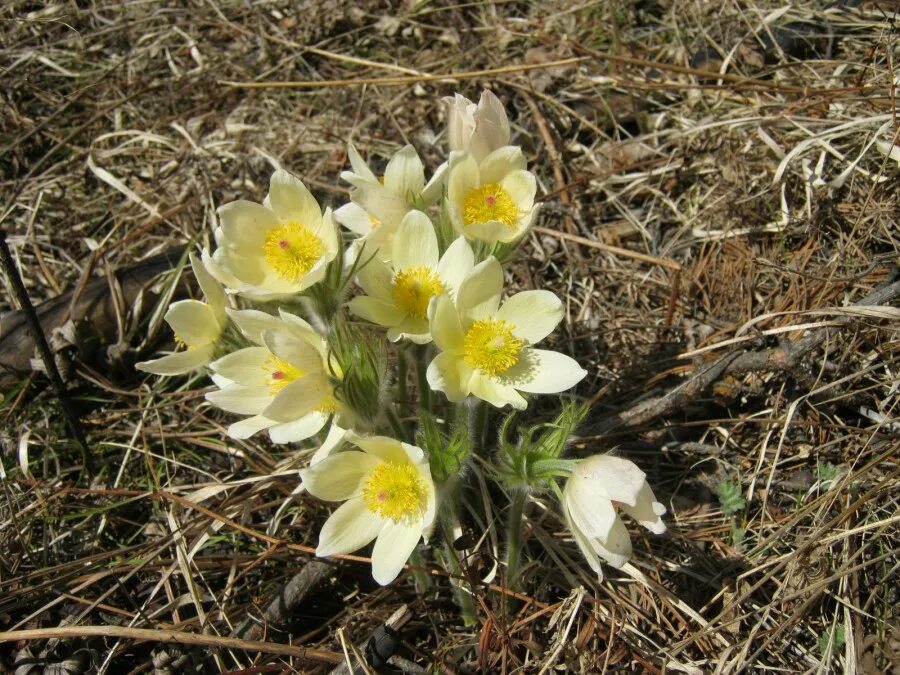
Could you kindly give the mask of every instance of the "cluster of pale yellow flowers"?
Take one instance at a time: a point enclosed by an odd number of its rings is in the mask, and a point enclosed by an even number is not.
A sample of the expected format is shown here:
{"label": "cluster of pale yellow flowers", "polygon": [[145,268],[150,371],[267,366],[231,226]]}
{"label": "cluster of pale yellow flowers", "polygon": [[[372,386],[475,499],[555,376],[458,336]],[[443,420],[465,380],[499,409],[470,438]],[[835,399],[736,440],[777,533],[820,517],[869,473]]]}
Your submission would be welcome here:
{"label": "cluster of pale yellow flowers", "polygon": [[[340,175],[350,186],[350,202],[334,211],[323,209],[302,182],[284,170],[275,170],[263,203],[238,200],[219,208],[214,251],[189,261],[206,299],[174,302],[164,317],[176,334],[179,350],[137,367],[154,374],[175,375],[207,367],[217,388],[205,396],[211,404],[242,417],[229,426],[227,435],[241,440],[266,429],[273,443],[306,442],[316,450],[300,475],[304,489],[317,498],[343,503],[328,519],[319,535],[318,556],[353,552],[375,541],[371,556],[374,578],[383,585],[393,580],[436,523],[438,485],[468,468],[473,451],[489,462],[494,451],[467,440],[478,434],[456,434],[455,441],[439,430],[472,425],[474,416],[459,413],[480,406],[525,410],[530,394],[558,394],[574,387],[587,374],[570,356],[536,347],[564,318],[564,304],[549,290],[531,290],[505,296],[502,264],[529,229],[536,215],[536,180],[520,147],[510,144],[510,125],[500,100],[487,90],[476,104],[459,95],[447,99],[449,157],[426,182],[424,163],[410,144],[395,153],[379,177],[351,144],[348,149],[351,170]],[[600,557],[620,567],[630,554],[630,541],[616,506],[652,531],[662,533],[664,508],[655,499],[641,471],[629,461],[607,455],[576,461],[559,459],[564,443],[546,443],[521,462],[522,444],[507,446],[507,483],[519,491],[553,487],[578,545],[598,574]],[[417,407],[410,405],[405,370],[391,375],[387,364],[399,365],[409,354],[420,364]],[[389,343],[399,351],[394,362],[382,357]],[[564,491],[556,485],[556,478],[567,478]],[[374,347],[371,334],[387,339]],[[420,420],[418,434],[408,420]]]}

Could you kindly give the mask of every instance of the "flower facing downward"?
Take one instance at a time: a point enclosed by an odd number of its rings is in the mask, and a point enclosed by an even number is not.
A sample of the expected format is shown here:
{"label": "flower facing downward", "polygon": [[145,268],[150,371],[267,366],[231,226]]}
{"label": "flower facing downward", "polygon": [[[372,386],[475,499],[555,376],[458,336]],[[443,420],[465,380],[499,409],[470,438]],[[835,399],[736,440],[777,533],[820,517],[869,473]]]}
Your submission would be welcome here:
{"label": "flower facing downward", "polygon": [[338,254],[338,237],[329,208],[323,214],[317,202],[300,180],[285,171],[279,169],[271,177],[269,193],[262,205],[244,200],[232,202],[219,208],[218,213],[221,225],[216,231],[215,236],[218,247],[206,263],[209,271],[231,291],[259,300],[269,300],[297,293],[320,281],[325,275],[327,265]]}
{"label": "flower facing downward", "polygon": [[173,330],[178,344],[185,347],[184,351],[177,351],[157,359],[135,364],[138,369],[159,375],[173,375],[187,373],[208,364],[214,358],[217,342],[227,324],[228,318],[226,314],[226,296],[221,286],[209,273],[204,266],[194,255],[190,253],[190,264],[205,298],[205,302],[194,300],[183,300],[171,304],[164,318]]}
{"label": "flower facing downward", "polygon": [[320,557],[353,552],[375,540],[372,556],[373,576],[378,583],[385,585],[395,579],[420,540],[428,534],[434,522],[436,509],[435,492],[428,462],[420,448],[386,437],[355,437],[349,441],[360,449],[342,451],[325,458],[301,473],[303,483],[312,495],[324,500],[345,502],[328,519],[322,529],[316,553]]}
{"label": "flower facing downward", "polygon": [[471,394],[498,407],[509,405],[522,410],[528,404],[519,392],[540,393],[557,393],[575,386],[587,373],[571,358],[557,352],[531,348],[553,331],[563,317],[563,305],[555,295],[547,291],[525,291],[514,295],[501,305],[503,274],[499,262],[491,257],[475,266],[460,286],[455,300],[446,294],[435,299],[429,309],[431,335],[440,352],[427,369],[428,382],[433,389],[444,392],[450,401],[457,402]]}
{"label": "flower facing downward", "polygon": [[500,100],[490,90],[484,90],[477,105],[460,94],[442,99],[448,106],[448,138],[451,151],[468,151],[473,155],[476,161],[480,162],[493,151],[509,144],[510,136],[510,125],[504,108]]}
{"label": "flower facing downward", "polygon": [[666,511],[664,505],[657,501],[646,480],[646,476],[633,462],[611,455],[596,455],[583,460],[576,466],[563,491],[563,506],[567,522],[574,535],[580,549],[591,567],[598,575],[602,575],[600,564],[601,558],[616,568],[622,567],[631,555],[631,542],[626,527],[615,511],[617,506],[654,534],[663,534],[666,529],[661,517]]}
{"label": "flower facing downward", "polygon": [[433,225],[426,215],[419,211],[409,211],[397,231],[391,249],[390,263],[384,263],[376,256],[365,265],[357,278],[367,295],[355,297],[349,304],[350,310],[358,316],[388,328],[388,337],[392,342],[405,338],[420,345],[431,341],[427,313],[429,303],[433,298],[446,292],[454,293],[463,279],[474,266],[474,254],[464,238],[457,238],[441,258]]}
{"label": "flower facing downward", "polygon": [[525,159],[520,148],[506,145],[494,151],[479,162],[473,154],[464,152],[451,155],[448,183],[448,200],[450,217],[455,229],[469,239],[476,239],[491,243],[498,242],[508,243],[519,239],[529,228],[536,213],[535,200],[536,180],[533,174],[525,169]]}

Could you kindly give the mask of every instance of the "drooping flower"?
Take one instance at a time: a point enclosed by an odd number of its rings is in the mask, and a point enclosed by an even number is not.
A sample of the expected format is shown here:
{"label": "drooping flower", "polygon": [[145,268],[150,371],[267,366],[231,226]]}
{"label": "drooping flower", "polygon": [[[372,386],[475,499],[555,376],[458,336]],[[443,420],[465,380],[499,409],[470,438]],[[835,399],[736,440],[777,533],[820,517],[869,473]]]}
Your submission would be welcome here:
{"label": "drooping flower", "polygon": [[535,198],[536,190],[536,180],[533,174],[525,169],[526,163],[521,148],[506,145],[492,152],[480,162],[470,153],[455,153],[451,156],[448,180],[448,202],[450,218],[456,231],[466,237],[491,243],[497,242],[510,243],[522,237],[531,225],[536,214]]}
{"label": "drooping flower", "polygon": [[190,299],[172,303],[165,314],[164,319],[174,331],[177,343],[184,346],[184,350],[174,352],[154,360],[137,363],[135,368],[159,375],[173,375],[187,373],[206,365],[214,358],[218,340],[227,325],[228,319],[226,312],[226,297],[222,287],[209,273],[201,262],[191,253],[190,264],[205,299],[201,301]]}
{"label": "drooping flower", "polygon": [[405,216],[393,240],[389,264],[375,257],[364,266],[358,275],[358,282],[367,294],[354,298],[349,304],[350,310],[358,316],[388,328],[387,336],[392,342],[405,338],[420,345],[431,341],[427,312],[431,299],[443,293],[454,293],[474,265],[474,255],[471,248],[462,236],[450,245],[442,257],[433,225],[424,213],[413,210]]}
{"label": "drooping flower", "polygon": [[[206,395],[207,400],[226,411],[249,416],[229,426],[228,435],[238,439],[247,438],[266,428],[273,442],[280,443],[296,442],[310,437],[319,432],[332,417],[340,428],[340,419],[347,412],[335,396],[331,378],[339,375],[329,362],[325,342],[305,320],[283,311],[279,318],[256,310],[233,310],[228,313],[244,335],[256,345],[233,352],[210,364],[214,381],[219,389]],[[340,438],[332,438],[331,442],[338,443]]]}
{"label": "drooping flower", "polygon": [[510,125],[503,104],[490,90],[484,90],[477,105],[458,93],[453,97],[446,97],[442,100],[448,105],[448,138],[451,151],[467,151],[479,162],[499,148],[509,145],[510,137]]}
{"label": "drooping flower", "polygon": [[220,224],[215,233],[217,248],[206,262],[210,272],[231,291],[258,300],[273,300],[298,293],[318,282],[325,276],[327,264],[339,253],[339,239],[329,208],[323,214],[317,202],[302,182],[284,170],[277,170],[271,176],[269,192],[262,205],[242,199],[226,204],[218,209]]}
{"label": "drooping flower", "polygon": [[579,462],[569,478],[563,492],[563,507],[567,522],[581,551],[594,571],[602,576],[600,558],[619,569],[629,559],[632,549],[628,531],[616,511],[616,506],[656,535],[667,531],[661,517],[666,511],[664,505],[657,501],[644,473],[633,462],[610,455],[594,455]]}
{"label": "drooping flower", "polygon": [[424,167],[413,146],[406,145],[389,160],[383,176],[379,178],[369,167],[351,143],[347,147],[352,170],[342,172],[341,178],[351,184],[351,202],[337,209],[334,216],[339,223],[362,238],[368,254],[381,250],[382,257],[389,253],[394,234],[409,210],[428,206],[441,196],[441,176],[437,175],[426,185]]}
{"label": "drooping flower", "polygon": [[420,448],[386,437],[379,436],[367,437],[351,436],[348,440],[360,450],[345,450],[331,455],[300,473],[303,484],[312,495],[324,500],[345,502],[327,520],[321,531],[316,554],[322,557],[356,551],[375,539],[372,555],[373,578],[383,586],[395,579],[420,540],[428,535],[435,519],[436,505],[435,490],[428,462]]}
{"label": "drooping flower", "polygon": [[511,296],[501,305],[503,274],[499,262],[492,257],[476,265],[461,284],[455,301],[447,295],[437,297],[429,307],[430,330],[435,344],[441,351],[430,364],[427,373],[428,381],[432,389],[444,392],[450,401],[457,402],[471,394],[500,408],[508,404],[517,409],[524,409],[528,403],[519,392],[538,393],[557,393],[573,387],[587,374],[572,358],[554,351],[536,349],[532,346],[550,334],[562,319],[564,312],[561,301],[551,292],[542,290],[524,291]]}

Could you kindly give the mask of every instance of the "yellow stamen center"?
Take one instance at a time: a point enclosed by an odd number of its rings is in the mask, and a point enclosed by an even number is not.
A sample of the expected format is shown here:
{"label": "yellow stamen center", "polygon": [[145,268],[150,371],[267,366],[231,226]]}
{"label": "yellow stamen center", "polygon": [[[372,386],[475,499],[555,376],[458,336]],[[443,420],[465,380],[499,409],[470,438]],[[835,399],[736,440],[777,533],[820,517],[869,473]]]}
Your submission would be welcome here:
{"label": "yellow stamen center", "polygon": [[273,355],[266,360],[264,367],[268,376],[267,380],[270,391],[273,396],[277,394],[289,384],[295,380],[303,376],[303,372],[298,368],[287,362]]}
{"label": "yellow stamen center", "polygon": [[265,260],[275,271],[277,275],[283,279],[295,282],[301,280],[321,258],[324,252],[324,246],[321,240],[307,227],[297,222],[289,222],[281,224],[269,231],[265,238],[263,254]]}
{"label": "yellow stamen center", "polygon": [[470,366],[480,370],[487,375],[494,376],[504,373],[518,362],[519,355],[524,346],[524,341],[514,336],[512,323],[502,320],[478,320],[471,325],[464,337],[464,361]]}
{"label": "yellow stamen center", "polygon": [[474,223],[482,223],[492,221],[499,221],[510,229],[514,228],[518,219],[518,209],[508,193],[498,183],[486,183],[470,191],[464,201],[464,221],[466,225]]}
{"label": "yellow stamen center", "polygon": [[362,497],[368,509],[382,518],[403,522],[413,522],[424,515],[427,505],[428,489],[419,471],[413,464],[406,462],[381,462],[372,472],[364,483],[362,490]]}
{"label": "yellow stamen center", "polygon": [[445,291],[445,287],[435,272],[426,266],[417,266],[395,273],[392,283],[392,296],[397,306],[408,314],[421,319],[426,318],[428,305],[431,299]]}
{"label": "yellow stamen center", "polygon": [[316,407],[316,411],[324,414],[331,415],[337,412],[337,408],[338,406],[337,401],[333,395],[327,394],[321,401],[318,407]]}

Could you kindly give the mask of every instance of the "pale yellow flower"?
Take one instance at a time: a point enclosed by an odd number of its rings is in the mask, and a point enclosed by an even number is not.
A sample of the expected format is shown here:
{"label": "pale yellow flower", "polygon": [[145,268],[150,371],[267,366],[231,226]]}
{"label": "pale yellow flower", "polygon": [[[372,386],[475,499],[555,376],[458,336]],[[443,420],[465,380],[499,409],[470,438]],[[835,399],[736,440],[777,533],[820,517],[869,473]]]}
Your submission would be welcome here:
{"label": "pale yellow flower", "polygon": [[135,368],[159,375],[174,375],[190,372],[208,364],[214,357],[218,341],[228,322],[226,311],[226,297],[221,285],[211,276],[202,263],[194,255],[190,253],[190,264],[206,301],[185,300],[172,303],[165,314],[164,318],[174,332],[178,343],[184,346],[184,350],[177,351],[154,360],[137,363]]}
{"label": "pale yellow flower", "polygon": [[616,506],[656,535],[667,531],[661,517],[666,511],[664,505],[657,501],[646,479],[646,475],[631,461],[608,455],[595,455],[579,462],[567,482],[563,492],[563,505],[566,519],[580,549],[594,571],[602,577],[601,558],[616,568],[622,567],[630,557],[632,549],[628,531],[616,512]]}
{"label": "pale yellow flower", "polygon": [[394,580],[421,539],[427,536],[434,522],[436,510],[435,490],[428,462],[420,448],[386,437],[366,437],[350,436],[348,440],[360,450],[345,450],[331,455],[301,473],[302,482],[311,495],[324,500],[345,502],[330,516],[321,530],[316,554],[322,557],[353,552],[375,540],[372,556],[373,578],[383,586]]}
{"label": "pale yellow flower", "polygon": [[215,233],[217,248],[207,262],[210,272],[231,291],[258,300],[272,300],[299,293],[322,279],[325,275],[327,266],[339,252],[338,236],[329,208],[323,214],[317,202],[300,180],[285,171],[279,169],[271,177],[269,193],[262,205],[244,199],[221,206],[218,211],[220,226]]}
{"label": "pale yellow flower", "polygon": [[520,147],[504,146],[492,152],[479,163],[471,153],[464,152],[451,155],[448,182],[448,203],[450,219],[456,231],[468,238],[492,243],[499,242],[507,243],[515,241],[523,236],[531,225],[536,214],[535,198],[536,190],[536,180],[533,174],[525,169],[525,159]]}
{"label": "pale yellow flower", "polygon": [[444,255],[440,256],[437,238],[432,223],[426,215],[419,211],[410,211],[404,218],[393,240],[389,264],[376,257],[369,261],[358,274],[358,281],[367,294],[352,299],[348,308],[358,316],[388,328],[387,335],[392,342],[405,338],[420,345],[431,341],[427,312],[430,301],[439,294],[453,293],[474,265],[474,255],[471,248],[462,236],[450,245]]}
{"label": "pale yellow flower", "polygon": [[444,392],[450,401],[456,402],[473,395],[499,408],[508,404],[517,409],[524,409],[528,403],[520,393],[557,393],[570,389],[587,374],[572,358],[554,351],[536,349],[532,346],[550,334],[562,319],[564,311],[561,301],[551,292],[540,290],[519,292],[500,304],[504,275],[498,261],[491,257],[477,265],[461,284],[455,301],[448,295],[436,297],[429,309],[431,335],[440,352],[430,364],[427,373],[429,385],[435,390]]}
{"label": "pale yellow flower", "polygon": [[479,162],[496,150],[508,145],[510,140],[510,125],[503,104],[490,90],[484,90],[477,105],[458,93],[453,97],[446,97],[442,100],[448,105],[448,138],[451,151],[467,151]]}
{"label": "pale yellow flower", "polygon": [[325,342],[306,321],[284,311],[279,318],[256,310],[232,310],[229,315],[246,337],[256,344],[227,355],[210,364],[214,374],[212,379],[220,389],[206,394],[207,400],[226,411],[249,416],[229,426],[228,435],[239,439],[247,438],[266,428],[274,443],[296,442],[310,437],[319,432],[331,418],[340,418],[344,411],[334,392],[332,381],[334,366],[329,363]]}

